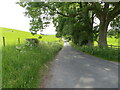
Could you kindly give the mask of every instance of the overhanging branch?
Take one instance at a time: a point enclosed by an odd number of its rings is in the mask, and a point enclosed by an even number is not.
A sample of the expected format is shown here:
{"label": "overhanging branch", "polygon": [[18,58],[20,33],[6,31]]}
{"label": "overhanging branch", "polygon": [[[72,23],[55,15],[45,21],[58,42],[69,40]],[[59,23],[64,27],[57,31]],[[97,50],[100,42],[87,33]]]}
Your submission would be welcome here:
{"label": "overhanging branch", "polygon": [[61,15],[65,17],[75,17],[79,15],[81,14],[71,14],[67,15],[62,13],[58,11],[57,10],[57,14]]}

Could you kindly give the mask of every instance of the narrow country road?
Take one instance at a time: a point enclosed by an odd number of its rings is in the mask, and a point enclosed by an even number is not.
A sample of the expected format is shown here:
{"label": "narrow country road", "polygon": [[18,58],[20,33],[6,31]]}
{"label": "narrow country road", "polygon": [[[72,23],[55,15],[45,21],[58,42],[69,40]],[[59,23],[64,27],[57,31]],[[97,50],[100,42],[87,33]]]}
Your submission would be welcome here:
{"label": "narrow country road", "polygon": [[53,61],[49,72],[48,73],[47,77],[44,82],[44,88],[118,88],[118,64],[116,63],[104,60],[98,58],[84,53],[76,50],[72,47],[68,44],[70,43],[65,42],[63,49],[62,49],[56,57],[54,61]]}

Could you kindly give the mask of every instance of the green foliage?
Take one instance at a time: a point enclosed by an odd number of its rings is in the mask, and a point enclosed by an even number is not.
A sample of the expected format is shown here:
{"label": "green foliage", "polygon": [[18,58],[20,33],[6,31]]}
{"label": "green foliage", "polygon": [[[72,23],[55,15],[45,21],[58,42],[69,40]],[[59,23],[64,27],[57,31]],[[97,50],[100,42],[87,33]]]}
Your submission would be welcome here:
{"label": "green foliage", "polygon": [[65,40],[69,41],[67,42],[71,41],[72,37],[71,35],[67,35],[63,38],[65,38]]}
{"label": "green foliage", "polygon": [[[52,19],[54,24],[56,28],[57,34],[56,36],[59,37],[66,36],[73,36],[70,38],[77,43],[79,43],[80,44],[82,40],[90,39],[91,40],[93,39],[92,30],[92,23],[91,16],[87,10],[85,9],[88,4],[89,7],[89,4],[87,3],[79,3],[69,2],[61,3],[55,2],[57,3],[49,2],[22,2],[24,3],[19,2],[18,4],[25,8],[26,8],[26,10],[25,14],[32,18],[32,19],[30,23],[31,27],[30,31],[34,34],[39,30],[40,30],[45,26],[47,26],[43,24],[47,24],[48,25],[50,21],[50,19]],[[89,36],[89,37],[86,38],[86,36]],[[82,33],[85,32],[85,34]],[[86,26],[87,24],[87,28]],[[78,42],[77,40],[78,38]],[[88,34],[89,32],[89,35]],[[84,38],[81,38],[82,37]]]}
{"label": "green foliage", "polygon": [[[89,15],[87,11],[83,11],[79,6],[79,4],[75,3],[77,4],[73,3],[67,3],[69,4],[68,7],[68,8],[70,7],[75,8],[75,5],[77,5],[77,7],[78,13],[80,9],[81,11],[80,10],[81,14],[74,17],[64,17],[59,15],[59,16],[53,19],[57,20],[56,19],[58,20],[54,23],[58,23],[57,27],[56,28],[57,33],[58,31],[57,35],[59,35],[59,34],[67,39],[68,39],[68,35],[69,36],[69,40],[72,40],[75,44],[79,44],[80,45],[83,40],[91,40],[92,42],[93,38],[92,24],[91,20],[92,21],[90,18],[92,17],[90,16]],[[74,14],[76,14],[76,10],[75,9]],[[60,7],[64,9],[64,7],[62,6]],[[70,11],[69,14],[71,14]],[[66,11],[67,13],[67,8]],[[71,11],[71,8],[70,9]]]}
{"label": "green foliage", "polygon": [[119,37],[119,32],[120,34],[119,30],[110,29],[107,34],[108,34],[108,36],[112,38],[114,35],[114,38],[118,39]]}
{"label": "green foliage", "polygon": [[118,16],[114,18],[114,19],[110,24],[110,25],[113,29],[115,31],[120,33],[120,13]]}
{"label": "green foliage", "polygon": [[118,62],[118,56],[119,50],[117,49],[105,47],[100,47],[96,46],[96,47],[93,46],[89,47],[91,46],[87,47],[89,46],[84,46],[80,47],[72,43],[72,46],[79,50],[92,55],[102,58],[107,60],[114,61]]}
{"label": "green foliage", "polygon": [[30,30],[33,35],[37,33],[38,31],[42,31],[45,27],[47,27],[51,18],[49,14],[49,10],[48,9],[49,5],[44,2],[29,2],[26,1],[22,2],[17,2],[17,4],[18,4],[26,9],[25,14],[27,16],[32,19],[30,21],[30,26],[31,26]]}
{"label": "green foliage", "polygon": [[34,38],[30,38],[32,39],[26,39],[26,45],[34,47],[38,46],[39,42],[39,40]]}

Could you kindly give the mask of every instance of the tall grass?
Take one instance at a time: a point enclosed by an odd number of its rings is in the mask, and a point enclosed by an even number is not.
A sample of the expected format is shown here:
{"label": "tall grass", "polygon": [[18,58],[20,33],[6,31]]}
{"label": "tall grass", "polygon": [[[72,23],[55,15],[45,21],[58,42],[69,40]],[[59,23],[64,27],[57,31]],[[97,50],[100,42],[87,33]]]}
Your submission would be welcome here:
{"label": "tall grass", "polygon": [[79,50],[92,55],[102,58],[108,60],[112,61],[120,62],[120,61],[118,61],[118,53],[120,53],[120,51],[117,49],[106,47],[90,46],[92,47],[88,46],[83,46],[81,47],[76,45],[72,43],[71,44],[72,46]]}
{"label": "tall grass", "polygon": [[2,85],[3,88],[38,88],[40,82],[43,74],[44,74],[45,70],[45,68],[46,64],[52,60],[58,51],[62,48],[63,42],[49,42],[41,41],[38,46],[34,47],[30,46],[27,46],[23,44],[19,45],[11,45],[4,47],[3,46],[2,54],[3,52],[2,65],[2,76],[3,80]]}

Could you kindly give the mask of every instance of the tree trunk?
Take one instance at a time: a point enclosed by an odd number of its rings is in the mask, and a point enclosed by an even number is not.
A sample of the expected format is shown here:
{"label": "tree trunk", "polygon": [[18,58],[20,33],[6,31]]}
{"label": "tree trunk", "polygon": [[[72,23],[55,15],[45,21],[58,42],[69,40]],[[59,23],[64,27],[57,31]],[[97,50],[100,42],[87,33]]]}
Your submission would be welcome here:
{"label": "tree trunk", "polygon": [[107,46],[107,31],[109,23],[109,21],[104,19],[100,20],[99,33],[98,45],[101,46]]}
{"label": "tree trunk", "polygon": [[[93,37],[94,39],[93,35],[93,31],[91,34],[91,40],[88,40],[88,45],[90,46],[94,46],[94,42]],[[94,25],[93,27],[94,21],[94,13],[92,11],[91,22],[91,30],[92,32]]]}

